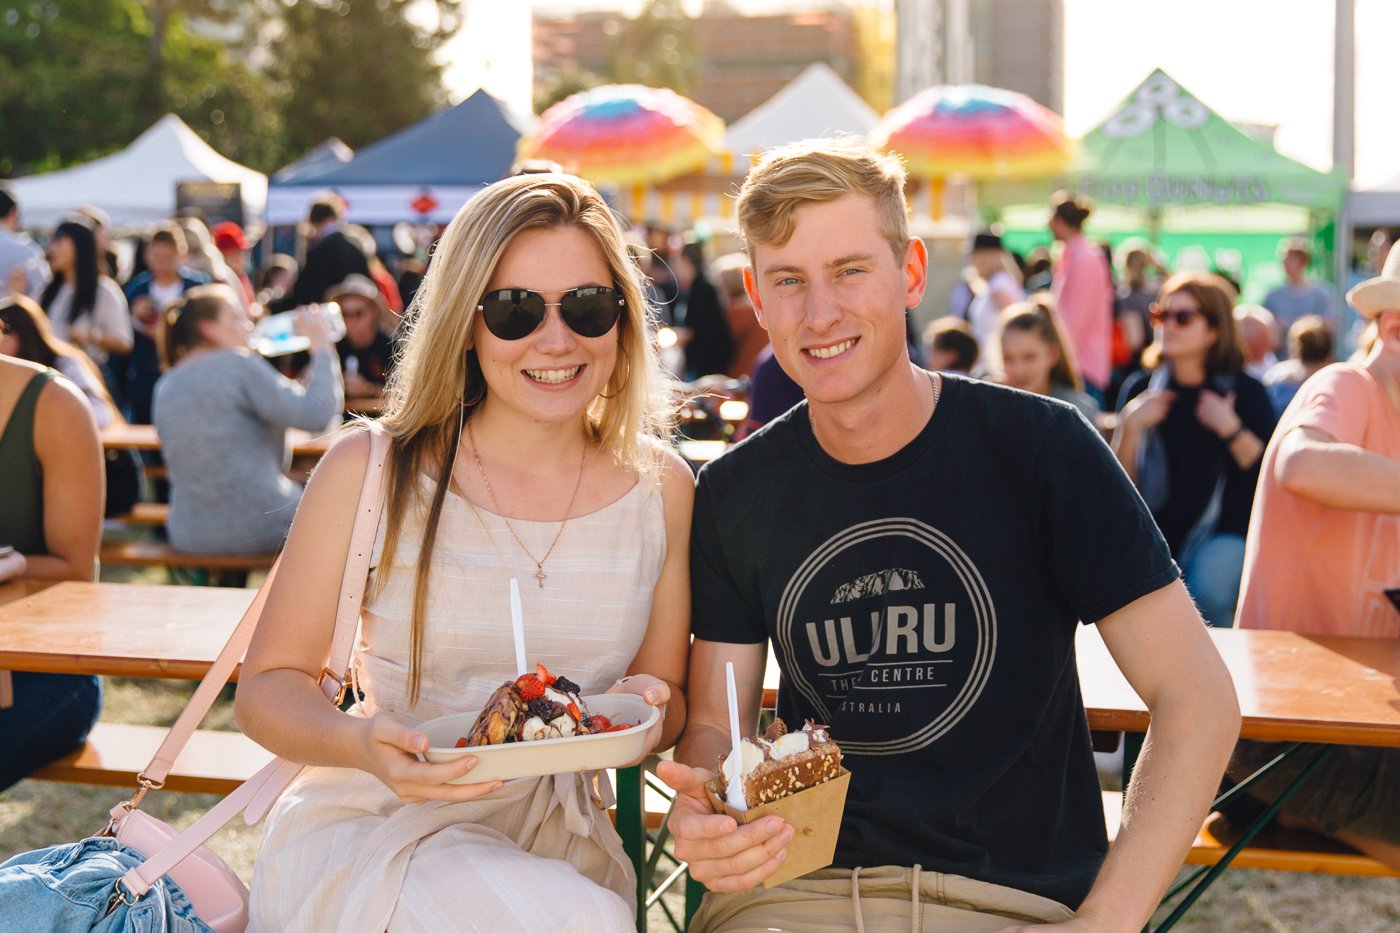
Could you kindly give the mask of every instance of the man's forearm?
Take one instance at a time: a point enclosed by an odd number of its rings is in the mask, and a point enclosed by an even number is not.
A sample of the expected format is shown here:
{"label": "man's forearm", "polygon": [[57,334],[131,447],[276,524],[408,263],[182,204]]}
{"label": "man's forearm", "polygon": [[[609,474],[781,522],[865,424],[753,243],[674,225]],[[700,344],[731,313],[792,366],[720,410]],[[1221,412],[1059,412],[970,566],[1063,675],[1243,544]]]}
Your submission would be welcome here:
{"label": "man's forearm", "polygon": [[1121,828],[1080,913],[1100,919],[1105,930],[1140,931],[1188,854],[1215,793],[1238,735],[1238,711],[1233,692],[1209,691],[1183,691],[1153,710],[1152,723],[1125,797]]}
{"label": "man's forearm", "polygon": [[1277,480],[1289,492],[1333,508],[1386,513],[1400,513],[1400,462],[1351,444],[1320,441],[1301,436],[1290,436],[1280,454],[1275,470]]}

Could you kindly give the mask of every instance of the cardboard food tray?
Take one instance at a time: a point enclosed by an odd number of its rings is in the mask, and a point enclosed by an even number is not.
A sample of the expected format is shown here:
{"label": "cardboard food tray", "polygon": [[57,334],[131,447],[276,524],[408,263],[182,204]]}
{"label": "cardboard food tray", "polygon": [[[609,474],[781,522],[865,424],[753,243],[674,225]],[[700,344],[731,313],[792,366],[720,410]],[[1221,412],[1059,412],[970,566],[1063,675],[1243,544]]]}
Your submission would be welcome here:
{"label": "cardboard food tray", "polygon": [[851,773],[843,767],[835,778],[799,792],[746,811],[734,810],[718,794],[715,780],[705,784],[714,812],[728,814],[743,826],[770,815],[778,816],[794,827],[795,835],[787,847],[787,856],[773,875],[763,881],[764,888],[769,888],[830,865],[834,856]]}

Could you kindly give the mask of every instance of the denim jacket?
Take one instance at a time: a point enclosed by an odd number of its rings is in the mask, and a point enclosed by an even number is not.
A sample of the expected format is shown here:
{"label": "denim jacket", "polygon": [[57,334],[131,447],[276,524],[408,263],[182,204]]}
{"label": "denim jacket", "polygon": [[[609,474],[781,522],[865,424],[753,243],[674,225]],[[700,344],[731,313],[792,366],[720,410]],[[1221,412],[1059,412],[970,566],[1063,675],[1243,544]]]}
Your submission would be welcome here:
{"label": "denim jacket", "polygon": [[38,930],[87,931],[94,933],[213,933],[212,929],[198,918],[187,896],[169,877],[164,878],[133,905],[119,904],[110,914],[106,913],[117,879],[143,861],[143,857],[119,844],[114,838],[93,838],[74,843],[21,853],[0,865],[0,933],[33,933]]}

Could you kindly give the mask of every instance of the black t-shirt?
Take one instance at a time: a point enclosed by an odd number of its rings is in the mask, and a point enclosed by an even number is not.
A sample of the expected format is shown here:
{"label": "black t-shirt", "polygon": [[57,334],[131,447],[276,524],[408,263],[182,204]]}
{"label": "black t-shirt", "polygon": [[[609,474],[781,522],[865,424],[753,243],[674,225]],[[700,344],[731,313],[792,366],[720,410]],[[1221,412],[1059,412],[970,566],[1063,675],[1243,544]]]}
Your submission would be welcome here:
{"label": "black t-shirt", "polygon": [[[1216,533],[1246,536],[1260,468],[1258,460],[1249,470],[1241,470],[1222,439],[1196,419],[1196,409],[1203,386],[1181,386],[1172,378],[1167,386],[1176,395],[1163,422],[1158,427],[1166,447],[1168,470],[1168,500],[1154,515],[1174,555],[1178,554],[1189,533],[1204,512],[1223,472],[1225,478]],[[1219,394],[1236,393],[1235,411],[1246,428],[1267,445],[1277,420],[1266,390],[1256,379],[1242,372],[1232,376],[1215,377],[1207,383]],[[1120,394],[1119,409],[1147,389],[1152,373],[1143,370],[1126,379]]]}
{"label": "black t-shirt", "polygon": [[790,724],[810,718],[830,726],[853,774],[834,863],[838,866],[915,865],[1035,892],[1076,908],[1088,891],[1107,847],[1100,794],[1073,654],[1077,621],[1095,622],[1179,576],[1160,534],[1111,452],[1079,413],[1063,402],[945,374],[941,400],[923,431],[895,455],[874,463],[848,466],[828,457],[814,439],[804,402],[704,468],[699,475],[692,539],[693,626],[696,637],[716,642],[755,643],[771,638],[782,673],[777,712]]}
{"label": "black t-shirt", "polygon": [[355,357],[358,374],[366,380],[383,385],[392,371],[394,359],[394,343],[391,337],[382,331],[376,331],[374,338],[368,346],[359,348],[353,346],[348,337],[341,339],[337,344],[337,351],[339,355],[343,372],[348,372],[348,360]]}

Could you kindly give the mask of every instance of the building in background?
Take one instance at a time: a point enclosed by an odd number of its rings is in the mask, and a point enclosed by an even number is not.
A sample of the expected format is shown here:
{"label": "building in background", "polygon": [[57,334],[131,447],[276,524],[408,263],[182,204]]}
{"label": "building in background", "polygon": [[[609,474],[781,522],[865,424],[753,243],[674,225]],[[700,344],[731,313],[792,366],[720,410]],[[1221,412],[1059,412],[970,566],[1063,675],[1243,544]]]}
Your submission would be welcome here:
{"label": "building in background", "polygon": [[1021,92],[1056,112],[1063,113],[1064,21],[1063,0],[895,0],[897,75],[895,79],[896,97],[900,101],[928,86],[945,83],[976,83]]}
{"label": "building in background", "polygon": [[[853,3],[815,0],[802,8],[791,4],[783,11],[748,16],[721,2],[710,2],[687,23],[696,41],[697,66],[694,87],[677,89],[731,123],[774,95],[815,61],[827,64],[879,112],[893,104],[894,67],[892,10],[875,2]],[[622,13],[605,11],[562,13],[539,11],[533,17],[534,84],[536,101],[572,78],[600,83],[615,80],[612,57],[629,20]]]}

